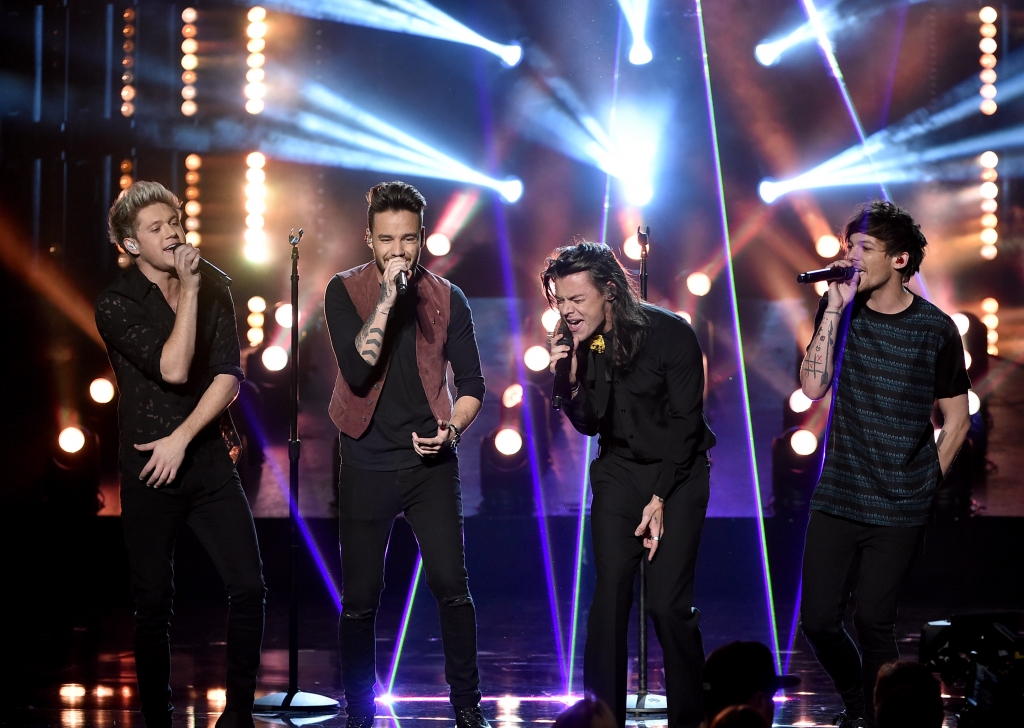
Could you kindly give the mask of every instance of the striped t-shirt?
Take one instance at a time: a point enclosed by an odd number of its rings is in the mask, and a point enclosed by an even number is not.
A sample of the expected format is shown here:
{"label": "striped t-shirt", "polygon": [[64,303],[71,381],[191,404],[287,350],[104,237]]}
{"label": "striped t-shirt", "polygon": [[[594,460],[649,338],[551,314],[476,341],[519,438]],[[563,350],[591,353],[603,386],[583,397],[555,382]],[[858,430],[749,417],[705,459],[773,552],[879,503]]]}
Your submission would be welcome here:
{"label": "striped t-shirt", "polygon": [[[888,526],[919,526],[928,523],[934,494],[941,474],[931,417],[935,400],[963,395],[970,387],[960,335],[952,319],[932,304],[915,294],[910,307],[896,314],[882,314],[855,300],[844,317],[848,325],[837,343],[837,363],[823,469],[810,508],[863,523]],[[816,328],[823,314],[827,300],[824,296],[818,312]]]}

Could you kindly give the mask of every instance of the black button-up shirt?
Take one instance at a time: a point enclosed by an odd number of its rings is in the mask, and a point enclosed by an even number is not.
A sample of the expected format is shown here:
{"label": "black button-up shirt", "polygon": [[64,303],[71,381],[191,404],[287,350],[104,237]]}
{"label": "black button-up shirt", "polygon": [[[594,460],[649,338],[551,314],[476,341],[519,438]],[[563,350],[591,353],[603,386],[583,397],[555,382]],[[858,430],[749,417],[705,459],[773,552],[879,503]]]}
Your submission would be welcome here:
{"label": "black button-up shirt", "polygon": [[612,336],[606,337],[606,352],[600,355],[589,350],[590,340],[581,343],[578,355],[577,378],[580,383],[579,392],[564,409],[575,428],[586,435],[601,435],[601,446],[636,460],[661,463],[655,494],[666,499],[676,487],[688,479],[697,455],[715,446],[716,438],[706,423],[703,412],[704,373],[702,352],[694,330],[680,317],[663,309],[645,304],[644,309],[651,320],[645,343],[633,364],[625,371],[612,367]]}
{"label": "black button-up shirt", "polygon": [[[152,453],[137,451],[133,445],[147,443],[169,436],[192,412],[216,375],[231,374],[243,380],[233,304],[229,290],[205,278],[199,292],[195,349],[187,380],[183,385],[164,383],[160,370],[162,350],[174,327],[175,314],[159,289],[133,264],[101,293],[96,303],[96,323],[107,348],[120,395],[118,407],[120,430],[119,460],[122,471],[137,478]],[[167,486],[170,492],[178,490],[175,486],[201,482],[205,488],[218,488],[234,474],[233,463],[227,444],[234,435],[227,413],[199,433],[190,443],[176,479]]]}

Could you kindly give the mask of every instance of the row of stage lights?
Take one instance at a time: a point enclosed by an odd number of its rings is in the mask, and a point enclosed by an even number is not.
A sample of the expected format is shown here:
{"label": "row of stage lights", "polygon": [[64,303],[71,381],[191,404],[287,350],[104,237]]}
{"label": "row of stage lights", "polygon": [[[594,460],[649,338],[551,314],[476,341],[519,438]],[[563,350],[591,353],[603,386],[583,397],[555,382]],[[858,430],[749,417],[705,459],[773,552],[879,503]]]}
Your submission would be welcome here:
{"label": "row of stage lights", "polygon": [[120,94],[122,101],[120,111],[123,117],[128,118],[133,116],[135,109],[134,100],[136,95],[135,80],[135,43],[134,39],[136,32],[135,22],[136,18],[136,10],[129,8],[123,12],[122,16],[124,23],[122,30],[123,39],[122,50],[124,54],[122,61],[122,86]]}
{"label": "row of stage lights", "polygon": [[265,107],[264,99],[266,92],[264,63],[265,59],[264,51],[266,46],[265,37],[267,32],[266,11],[263,7],[256,6],[250,9],[247,14],[248,24],[246,33],[248,38],[247,47],[249,54],[247,58],[246,86],[244,88],[244,94],[246,98],[245,108],[248,113],[254,115],[261,114]]}
{"label": "row of stage lights", "polygon": [[196,20],[198,16],[197,11],[191,7],[182,10],[181,17],[183,24],[181,32],[183,37],[181,48],[182,53],[181,64],[183,71],[181,78],[183,84],[181,94],[183,101],[180,108],[183,115],[187,117],[194,116],[198,109],[195,99],[197,94],[196,89],[198,58],[197,53],[198,49]]}
{"label": "row of stage lights", "polygon": [[203,164],[200,155],[193,153],[186,157],[184,163],[186,170],[185,178],[186,184],[185,194],[186,200],[184,207],[185,218],[183,224],[185,231],[185,242],[198,247],[201,243],[201,236],[199,232],[200,224],[199,216],[202,210],[201,202],[199,202],[200,192],[199,184],[200,180],[199,170]]}
{"label": "row of stage lights", "polygon": [[998,232],[996,228],[998,224],[997,210],[998,206],[996,199],[999,190],[996,182],[998,175],[996,168],[999,161],[998,155],[992,151],[987,151],[980,156],[979,161],[982,168],[979,192],[982,199],[981,206],[982,215],[981,220],[982,229],[980,235],[982,246],[979,252],[984,259],[991,260],[997,256],[998,252],[996,245],[998,238]]}
{"label": "row of stage lights", "polygon": [[265,184],[266,176],[265,170],[266,158],[261,152],[252,152],[245,157],[247,166],[245,192],[246,229],[244,235],[245,244],[244,253],[247,260],[254,263],[265,263],[269,258],[269,249],[265,227],[265,220],[267,189]]}
{"label": "row of stage lights", "polygon": [[995,69],[997,62],[995,54],[998,47],[996,39],[997,29],[994,23],[998,17],[997,11],[992,6],[985,6],[979,12],[979,18],[981,22],[980,33],[982,37],[979,43],[979,48],[981,52],[980,63],[983,69],[980,74],[982,85],[978,91],[982,98],[979,109],[984,115],[991,115],[995,113],[998,107],[995,98],[997,94],[996,84],[997,76]]}

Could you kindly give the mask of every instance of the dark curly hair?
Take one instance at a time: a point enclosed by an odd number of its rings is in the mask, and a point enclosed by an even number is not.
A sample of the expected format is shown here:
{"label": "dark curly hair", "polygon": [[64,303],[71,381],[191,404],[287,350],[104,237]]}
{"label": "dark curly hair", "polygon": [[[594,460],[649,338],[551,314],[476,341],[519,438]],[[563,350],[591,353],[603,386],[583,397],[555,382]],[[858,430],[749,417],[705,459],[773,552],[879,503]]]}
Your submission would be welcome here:
{"label": "dark curly hair", "polygon": [[613,357],[613,364],[620,369],[628,368],[636,358],[645,342],[649,320],[636,286],[610,248],[604,244],[574,240],[574,244],[556,249],[553,256],[548,258],[545,270],[541,274],[542,285],[549,304],[555,306],[553,284],[555,279],[581,272],[587,272],[593,284],[603,296],[613,295],[612,308],[615,331]]}
{"label": "dark curly hair", "polygon": [[886,200],[874,200],[858,207],[854,214],[845,225],[841,240],[846,251],[850,243],[850,238],[853,234],[860,233],[873,237],[884,243],[886,255],[893,256],[906,252],[909,257],[908,263],[901,271],[903,280],[907,281],[918,272],[924,257],[927,240],[920,230],[920,226],[906,210]]}
{"label": "dark curly hair", "polygon": [[367,217],[367,227],[372,233],[374,217],[378,212],[407,210],[419,215],[420,227],[423,226],[424,211],[427,205],[425,198],[416,188],[409,184],[397,181],[380,183],[371,188],[366,196],[368,204]]}

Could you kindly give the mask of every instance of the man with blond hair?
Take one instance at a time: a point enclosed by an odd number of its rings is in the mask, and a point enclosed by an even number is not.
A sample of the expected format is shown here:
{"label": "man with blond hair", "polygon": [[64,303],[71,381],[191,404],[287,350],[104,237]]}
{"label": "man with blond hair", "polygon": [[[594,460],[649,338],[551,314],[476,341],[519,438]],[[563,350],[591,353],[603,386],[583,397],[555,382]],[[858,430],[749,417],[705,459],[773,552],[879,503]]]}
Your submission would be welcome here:
{"label": "man with blond hair", "polygon": [[138,686],[147,728],[171,726],[169,624],[172,611],[174,546],[181,525],[187,523],[205,547],[228,589],[226,706],[217,723],[218,727],[253,726],[252,712],[264,625],[265,586],[253,519],[234,466],[233,429],[226,409],[236,396],[242,375],[233,303],[228,289],[199,276],[199,252],[184,241],[177,198],[159,183],[139,181],[121,193],[109,211],[109,240],[130,256],[133,263],[97,298],[96,319],[118,383],[122,522],[129,559],[131,588],[135,599],[135,652]]}

